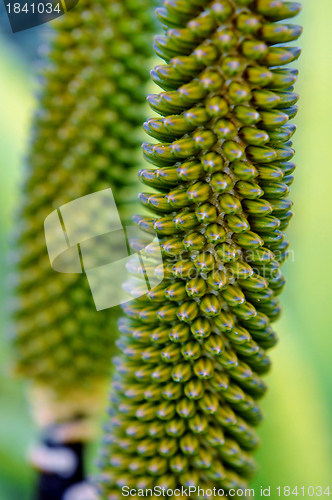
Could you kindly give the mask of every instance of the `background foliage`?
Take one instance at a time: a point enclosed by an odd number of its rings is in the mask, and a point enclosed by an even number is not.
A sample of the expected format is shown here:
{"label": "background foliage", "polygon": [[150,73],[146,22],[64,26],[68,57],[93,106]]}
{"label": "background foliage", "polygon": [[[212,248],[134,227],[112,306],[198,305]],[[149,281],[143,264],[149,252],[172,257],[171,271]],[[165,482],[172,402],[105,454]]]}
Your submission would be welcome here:
{"label": "background foliage", "polygon": [[[330,219],[332,215],[332,150],[331,129],[332,103],[331,92],[332,70],[330,51],[332,40],[330,21],[332,14],[332,0],[303,0],[303,11],[296,23],[304,25],[304,32],[301,39],[303,54],[297,64],[301,72],[296,89],[301,95],[295,140],[297,170],[295,182],[292,187],[292,198],[295,204],[295,217],[287,234],[292,244],[293,255],[283,269],[289,283],[282,297],[284,312],[276,327],[281,341],[272,354],[274,367],[267,379],[270,389],[263,403],[267,419],[260,431],[263,443],[257,457],[262,467],[254,486],[320,486],[326,487],[332,479],[332,337],[331,333],[332,317],[331,297],[332,293],[332,225]],[[24,172],[24,158],[29,139],[29,126],[34,104],[35,82],[35,65],[27,52],[27,46],[33,53],[38,29],[29,30],[18,40],[19,35],[8,34],[5,22],[0,25],[0,266],[1,273],[0,308],[0,491],[2,500],[29,500],[34,475],[26,464],[25,457],[28,446],[36,437],[21,383],[10,378],[10,319],[8,302],[9,288],[8,280],[10,255],[8,238],[13,228],[13,216],[19,200],[19,188]]]}

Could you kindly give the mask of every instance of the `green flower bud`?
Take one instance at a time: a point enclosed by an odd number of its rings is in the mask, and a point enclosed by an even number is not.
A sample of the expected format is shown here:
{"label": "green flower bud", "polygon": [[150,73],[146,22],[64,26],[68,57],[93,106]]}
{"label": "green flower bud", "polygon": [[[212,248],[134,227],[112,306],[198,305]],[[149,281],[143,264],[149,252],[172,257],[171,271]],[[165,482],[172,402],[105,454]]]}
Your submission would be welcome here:
{"label": "green flower bud", "polygon": [[254,274],[250,278],[243,280],[238,280],[237,283],[245,290],[254,291],[261,290],[267,288],[268,285],[265,279],[259,276]]}
{"label": "green flower bud", "polygon": [[239,287],[234,285],[229,285],[226,290],[222,290],[221,293],[222,296],[229,306],[234,307],[241,304],[245,302],[245,297],[243,293]]}
{"label": "green flower bud", "polygon": [[227,243],[222,243],[216,247],[216,251],[217,255],[222,262],[225,263],[232,261],[236,259],[238,255],[236,247],[233,246]]}
{"label": "green flower bud", "polygon": [[150,385],[144,392],[144,398],[148,401],[159,401],[162,395],[162,392],[160,386],[154,385]]}
{"label": "green flower bud", "polygon": [[263,57],[267,55],[269,49],[267,45],[264,43],[260,41],[256,40],[244,40],[241,45],[240,49],[242,53],[247,59],[252,60],[262,59]]}
{"label": "green flower bud", "polygon": [[[196,216],[195,212],[181,212],[176,216],[174,217],[173,222],[175,226],[178,230],[184,231],[189,229],[193,229],[199,225],[199,221],[197,217]],[[159,228],[159,233],[166,234],[167,229],[166,227],[163,231]]]}
{"label": "green flower bud", "polygon": [[[143,323],[152,323],[152,324],[157,322],[159,318],[158,319],[157,310],[153,307],[144,307],[146,308],[140,310],[138,317]],[[167,306],[166,305],[165,314],[170,308],[171,307]],[[161,316],[164,314],[162,311]]]}
{"label": "green flower bud", "polygon": [[301,50],[299,47],[270,47],[268,52],[263,59],[264,63],[268,66],[275,66],[288,64],[295,61],[300,56]]}
{"label": "green flower bud", "polygon": [[184,472],[188,469],[189,465],[188,461],[186,457],[181,455],[177,455],[174,457],[172,457],[169,463],[171,471],[175,473],[175,474],[179,474]]}
{"label": "green flower bud", "polygon": [[199,254],[198,255],[194,261],[195,266],[200,272],[204,272],[205,273],[211,271],[215,266],[215,260],[213,255],[209,252],[203,252]]}
{"label": "green flower bud", "polygon": [[179,260],[172,268],[173,276],[176,277],[184,279],[190,279],[191,276],[196,276],[197,272],[195,266],[193,262],[189,260]]}
{"label": "green flower bud", "polygon": [[258,173],[257,168],[256,168],[252,165],[250,163],[241,161],[237,161],[230,164],[230,167],[235,176],[241,180],[250,180],[258,175]]}
{"label": "green flower bud", "polygon": [[263,189],[260,186],[260,185],[252,181],[239,181],[236,185],[236,190],[243,198],[252,199],[260,198],[264,193]]}
{"label": "green flower bud", "polygon": [[150,457],[155,455],[158,446],[157,442],[151,439],[146,439],[142,441],[141,441],[138,447],[137,448],[138,453],[143,456],[146,457]]}
{"label": "green flower bud", "polygon": [[268,233],[262,233],[262,237],[264,241],[264,244],[270,248],[274,248],[277,245],[284,241],[285,235],[281,231],[275,230],[275,231]]}
{"label": "green flower bud", "polygon": [[214,270],[208,275],[207,279],[207,283],[213,290],[218,291],[225,289],[228,285],[229,281],[228,280],[228,276],[223,272],[218,270]]}
{"label": "green flower bud", "polygon": [[263,246],[264,242],[262,238],[261,238],[255,233],[251,231],[248,231],[245,233],[234,234],[232,237],[233,241],[240,246],[244,248],[257,248],[261,246]]}
{"label": "green flower bud", "polygon": [[188,420],[189,427],[191,431],[195,434],[205,434],[208,430],[208,426],[209,422],[206,416],[202,414],[198,413],[196,413],[194,417]]}
{"label": "green flower bud", "polygon": [[259,176],[259,180],[268,181],[278,181],[283,179],[284,174],[282,169],[275,165],[271,164],[269,165],[260,165],[257,170],[258,170]]}
{"label": "green flower bud", "polygon": [[218,316],[213,319],[214,324],[215,324],[218,329],[223,332],[231,329],[234,325],[234,318],[232,315],[222,311]]}
{"label": "green flower bud", "polygon": [[253,162],[256,163],[268,163],[277,160],[278,156],[276,150],[266,146],[249,146],[246,150],[247,157]]}
{"label": "green flower bud", "polygon": [[176,229],[177,229],[172,216],[168,216],[170,217],[163,217],[158,219],[154,221],[153,226],[155,230],[158,234],[165,235],[171,235],[177,232]]}
{"label": "green flower bud", "polygon": [[268,130],[272,130],[280,127],[285,124],[288,120],[288,116],[284,112],[274,109],[272,110],[265,110],[260,112],[261,122],[260,121],[261,126],[262,126]]}
{"label": "green flower bud", "polygon": [[271,203],[266,200],[262,199],[255,200],[245,199],[246,200],[242,200],[242,205],[246,212],[247,213],[252,217],[263,217],[267,216],[273,212],[273,207]]}
{"label": "green flower bud", "polygon": [[180,236],[175,238],[169,239],[162,243],[161,246],[163,253],[169,256],[179,255],[184,249],[183,242]]}
{"label": "green flower bud", "polygon": [[213,334],[211,335],[210,335],[208,339],[204,341],[204,347],[207,352],[212,355],[219,355],[223,352],[224,348],[224,344],[221,337],[219,335]]}
{"label": "green flower bud", "polygon": [[271,205],[273,210],[273,214],[278,215],[289,211],[293,204],[291,200],[282,198],[280,199],[273,199],[269,200],[269,204]]}
{"label": "green flower bud", "polygon": [[197,453],[199,446],[199,442],[196,436],[192,434],[186,434],[185,436],[181,438],[180,443],[180,447],[182,451],[185,455],[194,455]]}
{"label": "green flower bud", "polygon": [[165,362],[173,363],[179,361],[181,358],[181,353],[179,348],[175,345],[170,345],[166,347],[160,352],[161,359]]}
{"label": "green flower bud", "polygon": [[267,86],[268,88],[277,89],[282,89],[287,88],[293,85],[297,78],[298,71],[293,68],[289,68],[285,69],[274,69],[272,72],[272,78],[271,82]]}
{"label": "green flower bud", "polygon": [[234,141],[229,141],[229,140],[225,142],[224,143],[222,147],[224,153],[227,159],[232,162],[233,161],[241,159],[244,155],[243,149],[242,148],[240,144]]}
{"label": "green flower bud", "polygon": [[261,23],[258,17],[251,14],[245,13],[247,12],[243,12],[238,15],[236,19],[236,23],[237,27],[242,33],[249,34],[257,32],[261,25]]}
{"label": "green flower bud", "polygon": [[200,278],[196,278],[192,279],[186,283],[186,291],[189,297],[194,298],[202,297],[205,293],[207,288],[206,281],[202,278],[198,277]]}
{"label": "green flower bud", "polygon": [[172,368],[165,365],[161,365],[151,370],[151,377],[152,381],[159,383],[165,382],[169,380],[171,376]]}
{"label": "green flower bud", "polygon": [[186,382],[191,378],[192,374],[192,369],[190,364],[186,363],[180,363],[182,364],[178,364],[173,368],[172,373],[172,379],[176,382]]}
{"label": "green flower bud", "polygon": [[203,413],[211,415],[217,412],[219,405],[219,401],[217,397],[214,394],[210,393],[205,393],[203,397],[203,398],[198,401],[198,404]]}
{"label": "green flower bud", "polygon": [[188,189],[187,193],[190,200],[195,203],[200,203],[206,201],[210,198],[211,193],[211,189],[208,183],[204,182],[199,182],[195,184],[194,184]]}
{"label": "green flower bud", "polygon": [[206,240],[203,234],[193,232],[193,233],[188,234],[183,240],[183,244],[185,248],[189,251],[190,250],[201,250],[205,247],[206,243]]}
{"label": "green flower bud", "polygon": [[209,243],[214,243],[216,244],[224,242],[226,239],[226,232],[223,226],[218,225],[220,224],[213,223],[215,224],[210,224],[206,229],[205,236]]}
{"label": "green flower bud", "polygon": [[210,335],[211,331],[211,327],[209,321],[205,318],[202,317],[195,319],[191,325],[190,329],[192,334],[193,334],[194,338],[199,339],[206,338]]}
{"label": "green flower bud", "polygon": [[157,311],[156,315],[160,322],[168,322],[173,321],[176,317],[177,312],[177,308],[176,305],[170,304],[166,304],[166,305],[162,307]]}
{"label": "green flower bud", "polygon": [[204,176],[205,174],[204,170],[201,163],[199,162],[184,162],[176,170],[180,180],[187,181],[189,181],[198,179]]}
{"label": "green flower bud", "polygon": [[187,419],[191,418],[196,412],[196,408],[193,400],[184,399],[177,403],[176,410],[179,417]]}
{"label": "green flower bud", "polygon": [[243,127],[239,132],[239,136],[246,142],[251,145],[259,146],[269,142],[270,137],[269,136],[265,131],[260,130],[253,127]]}
{"label": "green flower bud", "polygon": [[265,302],[269,302],[270,300],[273,296],[273,292],[268,287],[267,289],[261,292],[251,292],[248,290],[245,291],[245,294],[248,299],[249,300],[255,304],[255,303],[259,303],[259,305],[263,304]]}
{"label": "green flower bud", "polygon": [[201,347],[198,341],[190,341],[183,346],[181,350],[182,356],[187,360],[194,360],[199,358],[201,353]]}
{"label": "green flower bud", "polygon": [[214,191],[218,192],[216,193],[221,193],[226,192],[230,190],[234,187],[234,183],[230,176],[224,173],[220,172],[216,173],[214,173],[211,178],[211,185]]}
{"label": "green flower bud", "polygon": [[243,70],[243,62],[241,58],[239,57],[229,56],[225,56],[221,62],[221,68],[224,74],[228,77],[235,77],[239,75]]}
{"label": "green flower bud", "polygon": [[165,457],[169,457],[173,456],[176,452],[178,448],[177,441],[174,439],[168,438],[164,438],[160,443],[158,447],[158,452],[161,456]]}
{"label": "green flower bud", "polygon": [[176,324],[171,330],[169,334],[169,338],[172,342],[181,343],[189,339],[190,335],[190,330],[188,325],[182,324]]}
{"label": "green flower bud", "polygon": [[235,233],[241,233],[246,231],[250,229],[250,227],[249,223],[245,217],[241,215],[225,215],[225,220],[230,230],[234,232]]}
{"label": "green flower bud", "polygon": [[227,115],[228,111],[229,111],[229,107],[227,101],[222,97],[217,95],[207,99],[205,106],[208,114],[211,118],[221,118]]}
{"label": "green flower bud", "polygon": [[194,320],[198,314],[199,311],[197,303],[193,301],[188,301],[184,303],[178,308],[177,315],[177,317],[179,320],[187,323]]}
{"label": "green flower bud", "polygon": [[169,192],[165,197],[165,199],[168,205],[170,210],[173,211],[176,209],[188,206],[190,205],[190,201],[188,199],[187,193],[186,189],[181,188],[177,188]]}
{"label": "green flower bud", "polygon": [[232,309],[232,312],[239,318],[246,321],[256,316],[257,312],[254,306],[249,302],[245,302],[240,305],[239,305]]}
{"label": "green flower bud", "polygon": [[166,287],[163,283],[162,285],[159,285],[150,291],[147,295],[151,302],[163,302],[165,298],[165,291]]}
{"label": "green flower bud", "polygon": [[202,314],[208,317],[212,317],[216,316],[220,313],[221,307],[221,305],[220,301],[216,295],[210,294],[211,295],[206,295],[202,298],[200,303],[200,307]]}
{"label": "green flower bud", "polygon": [[281,100],[277,93],[264,89],[257,89],[252,92],[253,97],[252,100],[259,108],[267,109],[277,107]]}
{"label": "green flower bud", "polygon": [[257,85],[263,87],[268,86],[271,81],[272,81],[273,77],[273,71],[270,71],[268,68],[259,66],[251,66],[249,65],[246,69],[245,75],[247,80],[253,85]]}
{"label": "green flower bud", "polygon": [[182,300],[187,297],[186,288],[184,284],[180,283],[175,283],[166,288],[164,293],[166,298],[173,301],[177,301]]}
{"label": "green flower bud", "polygon": [[[174,437],[178,437],[183,435],[186,430],[186,425],[184,420],[179,419],[175,418],[175,419],[169,421],[165,427],[165,431],[168,436]],[[164,426],[161,427],[164,429]]]}
{"label": "green flower bud", "polygon": [[239,261],[235,261],[237,262],[233,262],[227,263],[226,268],[228,271],[234,278],[239,279],[246,279],[253,275],[253,271],[249,264]]}
{"label": "green flower bud", "polygon": [[226,119],[220,119],[215,123],[215,127],[216,133],[219,139],[221,138],[224,139],[229,139],[234,138],[237,134],[237,130],[235,126],[230,120]]}
{"label": "green flower bud", "polygon": [[155,344],[161,344],[165,343],[168,339],[168,330],[167,326],[163,325],[155,329],[154,329],[150,335],[151,342]]}
{"label": "green flower bud", "polygon": [[265,181],[262,185],[265,194],[267,198],[281,198],[289,194],[290,189],[289,189],[288,185],[281,182],[273,182],[265,183]]}
{"label": "green flower bud", "polygon": [[205,203],[196,208],[195,213],[196,216],[198,220],[202,223],[214,222],[217,218],[218,214],[217,210],[215,206],[210,204],[211,203]]}
{"label": "green flower bud", "polygon": [[220,27],[218,29],[213,37],[213,41],[214,43],[220,51],[221,52],[228,52],[236,45],[238,40],[237,39],[236,34],[230,29]]}
{"label": "green flower bud", "polygon": [[156,413],[156,417],[160,419],[161,420],[171,420],[175,415],[176,409],[174,404],[168,401],[163,401],[165,402],[160,403],[157,409]]}
{"label": "green flower bud", "polygon": [[153,476],[160,476],[166,472],[167,468],[167,462],[166,458],[158,457],[154,457],[149,463],[147,468],[147,472]]}
{"label": "green flower bud", "polygon": [[187,382],[184,388],[184,391],[187,397],[190,399],[196,400],[201,398],[204,394],[204,386],[200,379],[192,379],[191,381]]}
{"label": "green flower bud", "polygon": [[201,357],[194,365],[194,371],[197,377],[200,379],[206,380],[212,378],[214,372],[213,365],[212,361],[208,358],[204,357],[206,358]]}
{"label": "green flower bud", "polygon": [[265,217],[258,217],[260,218],[254,217],[250,218],[249,221],[251,228],[255,231],[260,232],[258,233],[272,231],[279,227],[280,225],[280,220],[272,215],[269,215]]}
{"label": "green flower bud", "polygon": [[238,198],[230,194],[222,194],[218,199],[220,207],[221,210],[227,214],[232,214],[239,213],[243,210],[242,209],[241,203]]}
{"label": "green flower bud", "polygon": [[159,349],[158,346],[153,346],[146,348],[141,354],[142,359],[147,363],[151,363],[152,364],[157,363],[161,360],[160,359],[161,354]]}
{"label": "green flower bud", "polygon": [[232,15],[233,11],[232,5],[226,0],[221,0],[216,3],[212,4],[211,8],[211,12],[212,14],[219,23],[223,23],[228,20],[231,15]]}

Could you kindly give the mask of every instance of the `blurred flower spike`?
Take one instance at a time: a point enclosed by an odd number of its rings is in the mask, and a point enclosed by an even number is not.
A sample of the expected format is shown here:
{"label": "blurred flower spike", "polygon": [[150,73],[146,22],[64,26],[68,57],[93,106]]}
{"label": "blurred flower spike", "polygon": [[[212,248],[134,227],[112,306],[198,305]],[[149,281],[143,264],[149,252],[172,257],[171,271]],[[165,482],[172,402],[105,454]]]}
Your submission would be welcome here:
{"label": "blurred flower spike", "polygon": [[[98,311],[122,304],[143,295],[161,283],[163,275],[155,276],[152,270],[157,266],[162,264],[162,256],[158,238],[156,234],[146,234],[143,239],[140,230],[134,226],[123,227],[119,215],[111,188],[107,189],[80,198],[66,204],[51,213],[45,220],[44,225],[47,248],[52,268],[56,271],[62,273],[86,273],[95,304]],[[137,277],[132,277],[133,269]]]}

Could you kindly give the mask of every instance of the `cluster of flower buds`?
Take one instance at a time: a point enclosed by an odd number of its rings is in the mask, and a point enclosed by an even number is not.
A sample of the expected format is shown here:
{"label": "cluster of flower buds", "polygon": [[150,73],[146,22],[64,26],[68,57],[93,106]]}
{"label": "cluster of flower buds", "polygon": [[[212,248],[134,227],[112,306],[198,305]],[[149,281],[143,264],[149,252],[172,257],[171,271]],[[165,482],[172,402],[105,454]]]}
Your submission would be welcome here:
{"label": "cluster of flower buds", "polygon": [[[298,59],[300,48],[286,45],[300,36],[302,27],[277,22],[294,16],[301,10],[298,3],[279,0],[166,0],[157,13],[166,34],[155,37],[155,51],[167,63],[152,70],[152,78],[164,91],[148,97],[151,108],[161,116],[149,119],[144,125],[145,131],[159,142],[143,145],[144,157],[156,168],[140,170],[140,179],[155,191],[141,193],[140,201],[154,216],[135,216],[135,222],[144,232],[159,235],[164,264],[154,267],[156,246],[150,244],[151,270],[164,281],[140,298],[138,277],[144,282],[146,273],[141,265],[128,266],[136,280],[125,285],[135,299],[123,308],[127,316],[120,321],[122,355],[115,359],[116,371],[111,397],[110,419],[101,461],[103,472],[100,489],[108,500],[120,500],[122,486],[145,489],[157,486],[172,489],[185,486],[244,488],[257,467],[251,453],[258,443],[255,427],[263,418],[258,401],[267,389],[261,377],[271,366],[266,350],[276,344],[277,338],[270,324],[280,315],[278,296],[286,283],[279,269],[289,253],[284,233],[292,216],[292,202],[287,198],[295,169],[291,139],[296,127],[288,122],[296,115],[298,95],[292,90],[298,73],[295,69],[281,67]],[[145,244],[143,236],[132,243],[137,250]]]}
{"label": "cluster of flower buds", "polygon": [[48,59],[49,64],[44,71],[39,107],[34,125],[34,134],[29,161],[29,171],[25,182],[23,205],[19,214],[20,223],[17,245],[19,249],[16,324],[17,372],[57,391],[73,393],[106,379],[110,369],[110,358],[113,351],[116,326],[113,313],[108,311],[97,312],[85,275],[56,273],[51,267],[45,243],[44,221],[50,213],[71,201],[97,191],[111,187],[121,202],[127,202],[137,177],[133,159],[140,153],[141,139],[141,123],[147,115],[145,86],[149,79],[149,59],[153,54],[152,42],[156,24],[153,15],[154,1],[134,0],[80,0],[77,7],[57,21]]}

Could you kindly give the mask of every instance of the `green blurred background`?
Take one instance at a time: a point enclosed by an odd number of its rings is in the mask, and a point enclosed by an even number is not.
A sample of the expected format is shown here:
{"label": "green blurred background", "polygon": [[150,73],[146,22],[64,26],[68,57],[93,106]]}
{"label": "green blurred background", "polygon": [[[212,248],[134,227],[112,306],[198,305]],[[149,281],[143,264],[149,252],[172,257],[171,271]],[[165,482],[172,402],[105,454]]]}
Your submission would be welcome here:
{"label": "green blurred background", "polygon": [[[267,379],[270,389],[263,403],[267,419],[260,431],[263,443],[258,453],[261,468],[255,484],[256,488],[272,486],[271,498],[277,498],[276,487],[287,485],[293,487],[323,486],[323,490],[329,485],[332,494],[332,251],[332,128],[330,120],[332,113],[332,69],[331,58],[332,36],[332,0],[303,0],[303,12],[296,22],[303,23],[304,31],[300,44],[303,48],[303,54],[298,64],[301,73],[296,89],[301,95],[297,119],[298,131],[295,137],[297,172],[292,191],[295,213],[288,236],[292,244],[293,255],[283,269],[289,283],[282,299],[284,314],[276,326],[281,341],[272,354],[274,367]],[[16,35],[0,31],[0,233],[1,305],[0,316],[1,332],[0,343],[0,500],[30,500],[34,477],[25,460],[27,448],[36,438],[22,384],[10,378],[10,320],[8,298],[9,293],[8,274],[10,255],[9,235],[13,229],[13,218],[19,199],[24,170],[23,165],[29,141],[29,126],[34,107],[35,65],[27,55],[25,43],[18,45]],[[24,35],[29,42],[36,40],[36,30],[31,30]]]}

